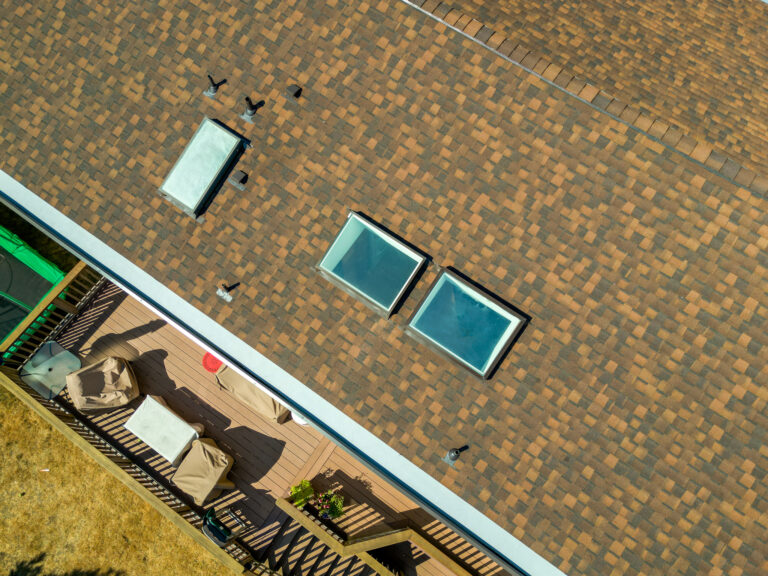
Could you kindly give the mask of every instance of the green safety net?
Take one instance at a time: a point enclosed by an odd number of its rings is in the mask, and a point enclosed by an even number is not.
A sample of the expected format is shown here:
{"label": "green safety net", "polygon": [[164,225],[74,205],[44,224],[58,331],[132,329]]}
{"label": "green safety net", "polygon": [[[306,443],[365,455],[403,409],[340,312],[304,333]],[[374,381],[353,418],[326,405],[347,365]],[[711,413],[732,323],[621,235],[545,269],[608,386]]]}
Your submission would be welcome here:
{"label": "green safety net", "polygon": [[18,236],[4,227],[0,225],[0,247],[5,251],[34,271],[51,284],[56,285],[66,276],[58,267],[51,263],[28,245]]}
{"label": "green safety net", "polygon": [[[28,245],[20,237],[0,225],[0,344],[22,322],[41,300],[63,280],[65,275],[60,269],[51,263]],[[9,350],[11,352],[45,322],[50,313],[46,309],[34,321],[30,328],[17,340]]]}

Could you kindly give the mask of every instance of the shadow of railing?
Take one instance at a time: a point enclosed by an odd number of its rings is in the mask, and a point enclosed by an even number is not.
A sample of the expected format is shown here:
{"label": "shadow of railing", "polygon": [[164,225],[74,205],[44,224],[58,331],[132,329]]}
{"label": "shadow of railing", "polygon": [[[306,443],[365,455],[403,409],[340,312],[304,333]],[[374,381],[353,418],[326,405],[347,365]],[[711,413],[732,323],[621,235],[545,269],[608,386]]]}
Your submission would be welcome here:
{"label": "shadow of railing", "polygon": [[79,351],[81,347],[96,331],[127,297],[126,293],[112,283],[106,281],[93,296],[90,301],[77,315],[67,327],[66,332],[58,341],[64,348],[75,351]]}
{"label": "shadow of railing", "polygon": [[21,380],[17,373],[6,367],[0,367],[0,382],[15,396],[140,496],[164,516],[169,519],[227,565],[234,563],[240,567],[253,561],[250,550],[237,539],[231,542],[223,549],[219,548],[199,532],[205,510],[194,504],[189,497],[174,486],[167,479],[145,461],[136,457],[135,452],[123,449],[121,444],[102,432],[89,418],[75,410],[73,406],[62,397],[51,399],[43,398]]}
{"label": "shadow of railing", "polygon": [[[419,508],[398,512],[375,494],[372,483],[363,477],[353,477],[341,469],[327,469],[310,480],[316,491],[338,490],[363,505],[358,513],[353,506],[350,518],[345,511],[344,526],[354,526],[353,535],[345,527],[342,545],[346,551],[363,551],[357,555],[365,561],[396,568],[401,573],[413,572],[416,566],[432,558],[446,566],[456,573],[466,576],[479,572],[476,566],[470,566],[455,553],[452,545],[459,541],[451,538],[438,541],[427,533],[425,527],[437,520]],[[377,549],[370,547],[376,543],[386,544]],[[286,504],[278,502],[281,508]]]}

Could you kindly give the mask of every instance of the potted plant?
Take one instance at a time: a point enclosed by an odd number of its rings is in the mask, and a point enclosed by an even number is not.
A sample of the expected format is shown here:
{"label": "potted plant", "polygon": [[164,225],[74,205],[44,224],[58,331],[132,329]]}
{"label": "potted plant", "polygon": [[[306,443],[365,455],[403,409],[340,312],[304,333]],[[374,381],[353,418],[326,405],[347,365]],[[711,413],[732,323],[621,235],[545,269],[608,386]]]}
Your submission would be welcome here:
{"label": "potted plant", "polygon": [[303,480],[297,485],[291,487],[290,492],[294,506],[299,509],[303,509],[304,505],[311,501],[315,495],[314,489],[308,480]]}
{"label": "potted plant", "polygon": [[330,490],[327,491],[316,496],[313,505],[317,510],[320,517],[327,519],[334,519],[340,517],[343,513],[343,508],[344,500],[343,496]]}

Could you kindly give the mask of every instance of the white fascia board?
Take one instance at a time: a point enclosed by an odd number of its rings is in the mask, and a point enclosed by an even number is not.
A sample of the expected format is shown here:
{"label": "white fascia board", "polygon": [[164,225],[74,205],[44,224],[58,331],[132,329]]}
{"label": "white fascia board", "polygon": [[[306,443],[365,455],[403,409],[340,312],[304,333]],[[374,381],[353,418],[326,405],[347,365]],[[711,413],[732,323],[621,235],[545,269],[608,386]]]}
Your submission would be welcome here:
{"label": "white fascia board", "polygon": [[348,451],[444,519],[495,556],[531,576],[565,576],[565,574],[429,475],[284,370],[159,282],[134,263],[125,258],[0,169],[0,197],[93,267],[168,321],[200,345],[260,381],[293,411],[304,417]]}

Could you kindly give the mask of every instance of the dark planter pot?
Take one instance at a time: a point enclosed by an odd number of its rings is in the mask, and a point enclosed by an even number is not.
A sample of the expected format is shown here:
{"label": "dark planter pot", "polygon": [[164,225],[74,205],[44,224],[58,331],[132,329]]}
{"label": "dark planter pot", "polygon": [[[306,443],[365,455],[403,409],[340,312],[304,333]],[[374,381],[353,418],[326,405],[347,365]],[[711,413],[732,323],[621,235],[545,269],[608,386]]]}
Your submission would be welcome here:
{"label": "dark planter pot", "polygon": [[330,531],[336,534],[343,539],[347,539],[348,535],[338,527],[328,515],[320,512],[316,507],[309,503],[307,503],[303,509],[316,518]]}

